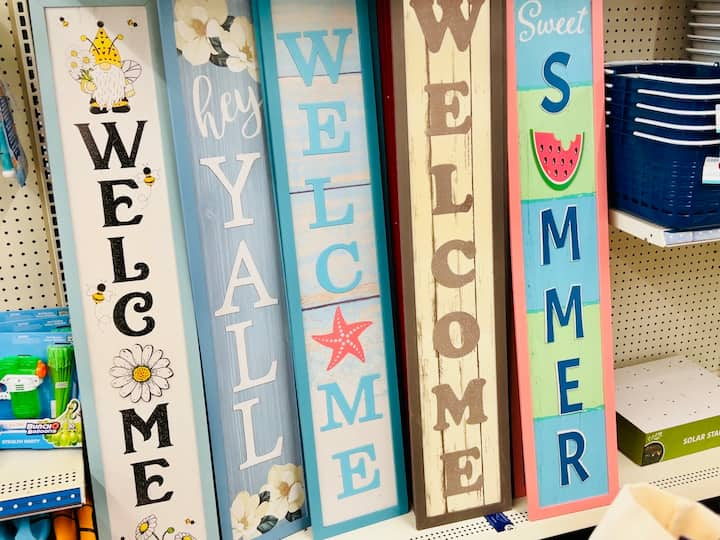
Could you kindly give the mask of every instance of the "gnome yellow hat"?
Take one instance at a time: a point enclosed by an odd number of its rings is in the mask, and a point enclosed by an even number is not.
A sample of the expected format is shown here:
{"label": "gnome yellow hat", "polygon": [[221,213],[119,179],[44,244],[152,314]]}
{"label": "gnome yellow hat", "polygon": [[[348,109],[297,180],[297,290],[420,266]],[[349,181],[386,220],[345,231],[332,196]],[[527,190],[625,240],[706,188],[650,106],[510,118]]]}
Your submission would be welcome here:
{"label": "gnome yellow hat", "polygon": [[[104,24],[101,20],[97,22],[98,30],[94,39],[91,43],[90,51],[94,57],[96,64],[109,63],[118,67],[122,64],[119,51],[115,45],[115,40],[123,40],[123,34],[118,34],[114,40],[110,40],[107,33],[104,28]],[[89,38],[85,35],[81,35],[81,41],[89,41]]]}

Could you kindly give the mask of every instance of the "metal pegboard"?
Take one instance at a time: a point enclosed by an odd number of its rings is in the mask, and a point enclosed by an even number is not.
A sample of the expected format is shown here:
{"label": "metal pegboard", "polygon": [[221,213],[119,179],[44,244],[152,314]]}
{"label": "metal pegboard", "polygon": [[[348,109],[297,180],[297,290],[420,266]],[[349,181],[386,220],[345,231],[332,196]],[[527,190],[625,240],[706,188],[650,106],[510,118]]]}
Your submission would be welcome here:
{"label": "metal pegboard", "polygon": [[[17,48],[15,39],[17,29],[14,16],[7,1],[1,1],[0,6],[0,74],[12,101],[12,107],[19,139],[28,159],[29,173],[26,186],[21,188],[15,180],[0,179],[0,310],[54,306],[65,302],[57,278],[59,264],[53,227],[49,225],[53,220],[49,200],[46,173],[41,160],[38,168],[36,161],[42,159],[31,124],[40,121],[39,102],[28,98],[26,93],[21,62],[25,57]],[[26,24],[29,28],[29,21],[25,15]]]}
{"label": "metal pegboard", "polygon": [[[656,247],[611,227],[611,264],[612,300],[615,364],[619,366],[681,353],[711,369],[720,368],[720,243],[670,248]],[[678,59],[687,57],[685,50],[691,1],[649,0],[605,0],[605,60],[656,59]]]}
{"label": "metal pegboard", "polygon": [[616,366],[654,359],[674,354],[681,354],[698,362],[710,369],[720,369],[720,310],[720,243],[715,243],[669,248],[659,248],[615,229],[611,229],[611,260],[613,324]]}
{"label": "metal pegboard", "polygon": [[687,57],[685,50],[687,43],[686,37],[689,19],[689,6],[692,2],[664,0],[605,0],[605,56],[607,61],[630,59],[679,59]]}

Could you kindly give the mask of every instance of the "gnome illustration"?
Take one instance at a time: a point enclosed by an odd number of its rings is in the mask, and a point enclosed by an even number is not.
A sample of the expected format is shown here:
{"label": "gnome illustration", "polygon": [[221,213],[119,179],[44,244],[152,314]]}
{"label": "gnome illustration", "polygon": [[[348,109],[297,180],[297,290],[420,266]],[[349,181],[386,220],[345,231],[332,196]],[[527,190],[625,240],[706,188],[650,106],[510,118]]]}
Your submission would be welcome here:
{"label": "gnome illustration", "polygon": [[129,98],[135,95],[133,84],[139,77],[142,71],[140,64],[131,60],[122,61],[120,53],[114,42],[123,40],[123,34],[118,34],[114,40],[110,40],[102,21],[97,21],[98,29],[95,38],[91,41],[85,34],[80,37],[81,42],[90,42],[89,54],[81,54],[76,50],[71,51],[70,68],[70,74],[79,84],[82,92],[91,96],[90,103],[90,112],[94,114],[103,114],[111,110],[116,113],[125,113],[130,111]]}

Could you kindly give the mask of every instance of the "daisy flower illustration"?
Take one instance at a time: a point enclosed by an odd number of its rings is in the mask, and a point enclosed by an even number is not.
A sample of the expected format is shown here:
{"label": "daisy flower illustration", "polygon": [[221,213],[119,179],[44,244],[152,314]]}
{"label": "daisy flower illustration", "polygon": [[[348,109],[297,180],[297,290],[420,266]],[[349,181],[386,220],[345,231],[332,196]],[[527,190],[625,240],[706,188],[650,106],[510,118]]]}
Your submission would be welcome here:
{"label": "daisy flower illustration", "polygon": [[135,533],[135,540],[148,540],[156,535],[154,533],[157,526],[157,519],[155,515],[150,515],[145,518],[136,526]]}
{"label": "daisy flower illustration", "polygon": [[168,379],[174,375],[170,366],[170,360],[164,356],[163,350],[149,345],[144,346],[137,344],[130,348],[122,349],[113,360],[113,366],[110,370],[110,374],[113,378],[111,386],[118,389],[122,398],[129,398],[131,402],[136,403],[141,400],[148,403],[153,396],[158,397],[162,396],[163,390],[167,390],[170,386]]}
{"label": "daisy flower illustration", "polygon": [[194,536],[189,533],[185,532],[179,532],[174,536],[174,540],[197,540]]}

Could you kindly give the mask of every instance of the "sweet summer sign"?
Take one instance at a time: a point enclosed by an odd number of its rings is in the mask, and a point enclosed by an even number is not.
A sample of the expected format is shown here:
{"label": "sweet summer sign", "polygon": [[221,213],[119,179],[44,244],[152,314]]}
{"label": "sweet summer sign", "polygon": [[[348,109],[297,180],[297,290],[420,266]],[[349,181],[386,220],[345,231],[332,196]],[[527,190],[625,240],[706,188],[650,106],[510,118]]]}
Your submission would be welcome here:
{"label": "sweet summer sign", "polygon": [[367,2],[351,0],[315,0],[307,3],[290,0],[264,0],[255,3],[262,56],[262,65],[288,293],[291,329],[313,531],[319,539],[407,511],[393,335],[378,146]]}
{"label": "sweet summer sign", "polygon": [[508,3],[508,94],[511,234],[518,364],[529,513],[533,520],[609,503],[617,488],[616,446],[609,278],[609,255],[604,160],[602,3],[594,0],[516,0]]}
{"label": "sweet summer sign", "polygon": [[175,170],[159,52],[158,27],[154,2],[105,2],[95,7],[84,2],[40,0],[31,5],[52,171],[57,203],[85,418],[89,456],[100,536],[115,539],[177,537],[200,539],[218,538],[204,401],[180,219]]}

